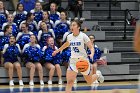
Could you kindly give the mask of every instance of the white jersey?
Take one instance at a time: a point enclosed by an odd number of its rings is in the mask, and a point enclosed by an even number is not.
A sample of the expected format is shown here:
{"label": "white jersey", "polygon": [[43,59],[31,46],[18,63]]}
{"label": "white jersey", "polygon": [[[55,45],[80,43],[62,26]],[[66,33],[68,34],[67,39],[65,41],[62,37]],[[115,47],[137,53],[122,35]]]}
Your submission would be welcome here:
{"label": "white jersey", "polygon": [[89,37],[85,34],[86,33],[80,32],[78,36],[74,36],[73,33],[67,36],[67,41],[70,42],[71,54],[71,58],[72,58],[85,57],[83,58],[87,57],[87,54],[85,48],[85,44],[90,41]]}

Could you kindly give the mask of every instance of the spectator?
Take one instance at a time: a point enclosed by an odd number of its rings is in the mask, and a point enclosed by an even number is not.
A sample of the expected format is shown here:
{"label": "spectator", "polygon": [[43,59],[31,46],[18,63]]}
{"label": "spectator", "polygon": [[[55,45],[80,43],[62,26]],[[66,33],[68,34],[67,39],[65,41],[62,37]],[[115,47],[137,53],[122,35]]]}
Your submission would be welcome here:
{"label": "spectator", "polygon": [[[1,32],[0,41],[0,50],[1,52],[3,49],[4,45],[9,43],[9,38],[12,34],[12,26],[10,25],[6,25],[2,33]],[[3,65],[3,62],[2,53],[0,52],[0,57],[1,65]]]}
{"label": "spectator", "polygon": [[43,14],[43,19],[42,20],[38,22],[38,29],[40,29],[40,23],[44,21],[47,25],[48,30],[49,29],[53,29],[54,28],[54,24],[52,20],[49,19],[49,13],[46,11],[44,11]]}
{"label": "spectator", "polygon": [[8,71],[9,79],[10,80],[9,83],[10,86],[14,85],[13,78],[13,74],[14,70],[13,72],[14,68],[15,68],[17,72],[17,74],[19,78],[19,85],[23,86],[24,85],[22,79],[22,71],[21,66],[19,62],[18,57],[20,57],[21,52],[20,48],[18,44],[16,44],[16,40],[14,36],[10,36],[9,43],[10,44],[5,44],[4,47],[3,52],[4,62],[4,66],[7,70]]}
{"label": "spectator", "polygon": [[12,27],[12,35],[16,37],[19,31],[16,23],[13,22],[14,18],[15,17],[11,14],[10,14],[6,17],[8,17],[7,21],[8,19],[8,22],[4,23],[2,27],[2,31],[6,25],[11,25]]}
{"label": "spectator", "polygon": [[74,12],[74,16],[77,21],[78,17],[78,12],[79,14],[80,20],[84,20],[84,18],[82,16],[82,9],[83,1],[81,0],[68,0],[68,5],[67,10],[70,10]]}
{"label": "spectator", "polygon": [[21,24],[24,23],[28,23],[28,27],[29,31],[33,32],[35,36],[36,35],[37,37],[38,32],[37,23],[34,19],[34,17],[35,17],[33,13],[28,13],[27,15],[27,19],[21,22],[19,29],[20,28],[21,30]]}
{"label": "spectator", "polygon": [[42,6],[40,2],[36,2],[35,4],[35,8],[33,10],[29,11],[34,14],[35,18],[34,16],[34,20],[38,23],[41,19],[42,21],[43,9],[42,11]]}
{"label": "spectator", "polygon": [[57,39],[56,38],[56,42],[58,45],[59,48],[62,44],[62,39],[64,34],[69,31],[70,27],[70,21],[67,20],[67,16],[66,12],[62,11],[64,12],[61,12],[60,16],[60,20],[57,20],[55,23],[54,30],[55,28],[54,33],[55,31],[55,35]]}
{"label": "spectator", "polygon": [[6,10],[5,9],[2,1],[0,1],[0,31],[2,29],[2,25],[6,22],[7,22],[7,15],[10,13]]}
{"label": "spectator", "polygon": [[28,24],[26,23],[22,23],[21,26],[21,32],[19,32],[16,38],[17,43],[19,44],[21,49],[23,49],[24,45],[28,43],[29,43],[30,39],[30,35],[34,34],[32,32],[28,30]]}
{"label": "spectator", "polygon": [[52,3],[56,3],[58,5],[56,6],[61,6],[61,4],[62,0],[49,0],[50,5]]}
{"label": "spectator", "polygon": [[60,14],[57,10],[57,5],[55,3],[51,3],[50,6],[50,11],[48,11],[50,20],[52,20],[55,24],[55,21],[60,19]]}
{"label": "spectator", "polygon": [[61,5],[62,0],[49,0],[50,2],[49,1],[50,5],[52,3],[56,3],[57,7],[58,7],[57,10],[59,12],[65,11],[64,10],[63,6],[62,8]]}
{"label": "spectator", "polygon": [[21,2],[25,8],[26,6],[25,11],[30,12],[33,8],[34,10],[36,0],[20,0],[20,4]]}
{"label": "spectator", "polygon": [[41,22],[40,25],[41,29],[38,34],[38,40],[41,47],[42,48],[47,45],[47,42],[46,42],[49,37],[51,37],[55,38],[55,35],[53,30],[52,29],[48,29],[46,23],[45,22]]}
{"label": "spectator", "polygon": [[14,18],[14,23],[16,23],[19,28],[20,23],[25,20],[26,20],[27,13],[28,12],[24,11],[24,7],[22,3],[18,3],[17,5],[16,12],[15,10],[13,14]]}
{"label": "spectator", "polygon": [[47,41],[48,45],[44,46],[42,50],[44,51],[44,56],[45,66],[48,70],[49,68],[49,77],[48,84],[52,84],[52,79],[54,74],[55,68],[57,72],[57,74],[59,79],[58,84],[62,84],[62,73],[60,65],[60,60],[61,62],[60,58],[61,60],[60,55],[60,54],[55,55],[57,56],[52,56],[53,50],[54,52],[57,48],[54,43],[54,40],[51,36],[50,39],[49,37]]}
{"label": "spectator", "polygon": [[30,80],[29,84],[30,86],[34,86],[34,81],[33,80],[36,67],[37,68],[39,76],[40,81],[40,85],[43,86],[44,86],[43,75],[43,70],[42,66],[40,62],[42,56],[41,55],[41,50],[39,44],[37,44],[37,41],[35,35],[31,35],[30,38],[30,43],[26,44],[23,49],[23,55],[25,58],[25,64],[28,69],[30,69]]}
{"label": "spectator", "polygon": [[0,49],[2,52],[4,45],[9,43],[9,38],[12,34],[12,26],[10,25],[6,25],[4,28],[3,32],[5,32],[1,35],[0,40],[1,38],[0,42],[0,46],[1,48]]}
{"label": "spectator", "polygon": [[45,4],[43,6],[43,10],[47,11],[51,9],[50,8],[51,3],[55,3],[56,4],[58,8],[57,7],[57,11],[61,12],[65,10],[64,9],[62,6],[61,8],[61,4],[62,0],[45,0]]}

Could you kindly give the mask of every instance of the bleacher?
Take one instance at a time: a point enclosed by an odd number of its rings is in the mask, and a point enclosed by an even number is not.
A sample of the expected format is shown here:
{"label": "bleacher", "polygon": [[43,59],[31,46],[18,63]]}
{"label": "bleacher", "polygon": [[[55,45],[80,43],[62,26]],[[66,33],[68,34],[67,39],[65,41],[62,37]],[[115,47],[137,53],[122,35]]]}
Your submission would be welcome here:
{"label": "bleacher", "polygon": [[[109,17],[109,0],[85,0],[84,2],[83,15],[86,19],[82,26],[83,30],[85,26],[86,27],[91,31],[86,32],[87,35],[92,34],[94,34],[96,38],[96,43],[102,51],[105,47],[109,49],[110,54],[102,54],[106,56],[107,56],[108,64],[107,66],[100,66],[97,68],[101,71],[105,78],[105,82],[107,80],[111,81],[112,80],[135,80],[137,79],[140,72],[140,67],[139,69],[140,63],[140,55],[133,51],[133,39],[134,27],[130,25],[126,24],[126,38],[124,38],[125,18],[125,9],[129,9],[133,16],[137,19],[139,18],[138,4],[137,0],[116,0],[116,2],[112,2],[111,5],[111,18],[107,18]],[[0,69],[1,76],[0,74],[0,83],[7,83],[8,81],[8,77],[6,73],[5,74],[6,71],[2,66]],[[28,82],[29,78],[29,74],[27,72],[25,67],[22,67],[23,71],[23,81]],[[102,30],[103,31],[93,31],[92,28],[93,25],[100,25]],[[48,77],[48,73],[46,69],[44,69],[44,79],[45,83]],[[63,79],[64,81],[66,80],[65,76],[65,72],[66,70],[64,66],[62,66]],[[85,81],[80,73],[77,78],[79,82],[80,81]],[[66,7],[68,1],[64,0],[63,0],[62,5],[62,6]],[[36,83],[38,79],[38,75],[36,73],[35,77],[35,81]],[[55,75],[53,79],[53,81],[57,81],[57,75]],[[17,75],[15,75],[14,78],[15,82],[18,80]],[[72,12],[69,12],[69,17],[73,17]],[[128,14],[128,19],[130,22],[130,18]]]}

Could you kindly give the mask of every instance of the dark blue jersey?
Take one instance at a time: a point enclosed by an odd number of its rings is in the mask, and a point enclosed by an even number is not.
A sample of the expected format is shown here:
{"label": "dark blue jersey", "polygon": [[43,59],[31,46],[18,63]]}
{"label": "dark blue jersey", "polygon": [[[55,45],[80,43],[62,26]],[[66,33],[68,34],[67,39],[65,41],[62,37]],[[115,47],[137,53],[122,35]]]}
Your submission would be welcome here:
{"label": "dark blue jersey", "polygon": [[8,35],[4,36],[1,36],[0,39],[0,49],[2,52],[4,45],[9,43],[10,36]]}
{"label": "dark blue jersey", "polygon": [[53,37],[52,33],[50,32],[43,32],[41,35],[41,37],[39,41],[40,46],[43,47],[47,45],[47,40],[49,37]]}
{"label": "dark blue jersey", "polygon": [[[25,60],[26,62],[33,62],[34,63],[34,62],[39,62],[41,59],[42,58],[42,50],[40,49],[40,46],[37,44],[33,46],[30,45],[30,44],[26,44],[25,47],[24,47],[25,49],[23,50],[23,55],[25,57]],[[27,46],[27,47],[26,46]],[[39,47],[38,47],[39,46]],[[25,48],[26,47],[26,48]]]}
{"label": "dark blue jersey", "polygon": [[36,22],[35,24],[35,21],[32,22],[28,24],[29,31],[33,32],[33,33],[36,37],[38,33]]}
{"label": "dark blue jersey", "polygon": [[55,33],[56,38],[62,39],[64,34],[69,31],[70,28],[68,23],[66,22],[62,22],[58,23],[55,27],[54,33]]}
{"label": "dark blue jersey", "polygon": [[60,16],[56,13],[52,14],[49,14],[49,19],[51,20],[55,23],[56,20],[60,20]]}
{"label": "dark blue jersey", "polygon": [[19,30],[16,24],[12,24],[12,35],[16,37],[19,31]]}
{"label": "dark blue jersey", "polygon": [[[92,63],[96,62],[99,58],[100,59],[102,53],[98,47],[94,47],[95,52],[94,53],[93,59],[92,61],[89,57],[90,63],[94,64]],[[87,54],[90,55],[91,53],[91,52],[88,48],[87,50]]]}
{"label": "dark blue jersey", "polygon": [[54,56],[52,56],[53,51],[54,51],[56,50],[48,46],[46,49],[45,49],[43,58],[45,62],[47,62],[51,63],[55,65],[56,64],[60,64],[61,60],[61,56],[60,53],[59,53]]}
{"label": "dark blue jersey", "polygon": [[7,22],[7,19],[5,13],[0,13],[0,29],[2,29],[2,25],[6,22]]}
{"label": "dark blue jersey", "polygon": [[25,8],[25,11],[30,12],[30,10],[34,9],[36,0],[20,0],[20,4],[21,2]]}
{"label": "dark blue jersey", "polygon": [[42,18],[43,14],[43,12],[41,11],[36,12],[38,11],[34,12],[35,19],[34,17],[34,20],[38,23],[41,19],[42,21],[43,16]]}
{"label": "dark blue jersey", "polygon": [[4,46],[5,50],[4,48],[5,51],[3,55],[4,59],[4,62],[17,62],[18,60],[17,56],[18,57],[20,57],[20,50],[18,46],[16,45],[18,44],[12,45],[7,44]]}
{"label": "dark blue jersey", "polygon": [[30,34],[27,34],[23,33],[19,38],[17,41],[17,42],[20,46],[21,49],[23,49],[24,45],[30,42]]}
{"label": "dark blue jersey", "polygon": [[24,13],[16,13],[14,17],[14,23],[16,23],[19,28],[20,23],[25,20],[26,20],[26,14]]}

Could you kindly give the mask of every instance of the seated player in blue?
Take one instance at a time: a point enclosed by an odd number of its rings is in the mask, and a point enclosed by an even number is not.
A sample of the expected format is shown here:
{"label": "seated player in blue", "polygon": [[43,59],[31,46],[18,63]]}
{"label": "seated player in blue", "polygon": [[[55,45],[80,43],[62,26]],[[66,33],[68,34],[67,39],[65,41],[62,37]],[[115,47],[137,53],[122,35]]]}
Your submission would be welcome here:
{"label": "seated player in blue", "polygon": [[19,44],[21,49],[23,49],[24,45],[28,43],[29,43],[30,39],[30,35],[34,34],[28,30],[28,24],[26,23],[22,23],[21,26],[21,31],[23,32],[19,32],[16,38],[17,43]]}
{"label": "seated player in blue", "polygon": [[9,14],[8,17],[8,22],[4,23],[2,27],[2,31],[6,25],[11,25],[12,27],[12,35],[16,37],[19,31],[17,26],[16,23],[13,22],[14,18],[12,14]]}
{"label": "seated player in blue", "polygon": [[16,69],[19,80],[19,85],[22,86],[24,85],[22,79],[22,71],[21,66],[18,59],[20,56],[21,52],[20,48],[18,44],[16,44],[16,40],[14,36],[10,36],[9,43],[10,44],[5,44],[4,47],[3,51],[4,63],[4,67],[7,69],[9,78],[9,85],[12,86],[14,85],[13,78],[13,73],[15,73],[14,69]]}
{"label": "seated player in blue", "polygon": [[43,9],[42,11],[42,6],[40,2],[36,2],[35,4],[35,8],[30,11],[30,12],[34,14],[35,18],[33,19],[38,23],[41,19],[42,21]]}
{"label": "seated player in blue", "polygon": [[69,31],[70,27],[70,21],[67,20],[67,17],[66,12],[62,11],[64,12],[61,12],[60,16],[60,20],[58,20],[55,22],[54,31],[55,35],[57,39],[56,38],[56,43],[60,45],[58,45],[59,48],[62,44],[62,39],[64,34]]}
{"label": "seated player in blue", "polygon": [[57,74],[59,79],[58,84],[62,84],[62,73],[60,65],[61,57],[61,55],[59,54],[55,55],[57,56],[52,56],[53,50],[54,52],[57,48],[54,43],[54,39],[51,37],[49,37],[47,41],[48,45],[44,46],[42,50],[44,51],[44,57],[43,55],[44,63],[45,66],[48,70],[49,68],[49,79],[48,84],[52,84],[52,79],[56,68]]}
{"label": "seated player in blue", "polygon": [[38,33],[38,40],[41,47],[42,48],[47,45],[47,42],[46,42],[48,38],[48,37],[52,37],[55,38],[55,35],[53,30],[52,29],[48,29],[46,23],[45,22],[41,22],[40,26],[41,28],[41,29]]}
{"label": "seated player in blue", "polygon": [[15,10],[13,14],[14,18],[14,23],[16,23],[19,28],[20,23],[25,20],[26,20],[27,11],[24,11],[24,7],[22,3],[18,3],[17,5],[16,12]]}
{"label": "seated player in blue", "polygon": [[27,19],[21,22],[19,29],[20,28],[21,30],[21,24],[24,23],[28,23],[28,30],[32,32],[33,32],[33,34],[37,36],[38,32],[37,23],[34,19],[34,17],[35,17],[33,13],[28,13],[27,15]]}
{"label": "seated player in blue", "polygon": [[[89,58],[91,64],[94,64],[92,65],[93,67],[93,74],[95,74],[99,75],[100,78],[97,78],[101,80],[98,80],[97,82],[97,80],[92,83],[98,83],[98,81],[100,81],[100,83],[103,83],[104,82],[104,78],[101,72],[102,71],[97,70],[97,60],[99,60],[102,54],[101,50],[99,49],[97,45],[95,45],[95,36],[93,35],[89,35],[89,37],[91,41],[92,45],[93,44],[95,52],[94,50],[94,53],[93,60],[92,60]],[[90,55],[90,53],[91,53],[89,49],[87,49],[87,54]]]}
{"label": "seated player in blue", "polygon": [[57,5],[55,3],[51,3],[50,6],[50,11],[48,11],[50,20],[52,20],[55,24],[55,21],[60,19],[60,14],[57,10]]}
{"label": "seated player in blue", "polygon": [[29,84],[30,86],[34,86],[34,81],[33,81],[35,70],[36,68],[37,70],[39,75],[40,83],[41,86],[44,86],[43,75],[43,69],[41,64],[40,61],[42,57],[42,51],[38,43],[37,44],[36,36],[35,35],[31,35],[30,38],[30,43],[26,44],[24,47],[22,52],[25,59],[24,59],[26,67],[29,69],[30,69],[30,80]]}
{"label": "seated player in blue", "polygon": [[9,13],[6,9],[5,11],[4,5],[2,1],[0,1],[0,31],[2,29],[2,25],[6,22],[7,22],[7,16]]}
{"label": "seated player in blue", "polygon": [[42,29],[40,27],[40,23],[44,21],[47,25],[48,30],[49,29],[53,29],[54,27],[54,22],[53,21],[49,19],[49,13],[47,11],[43,11],[43,19],[42,20],[38,22],[38,29]]}

